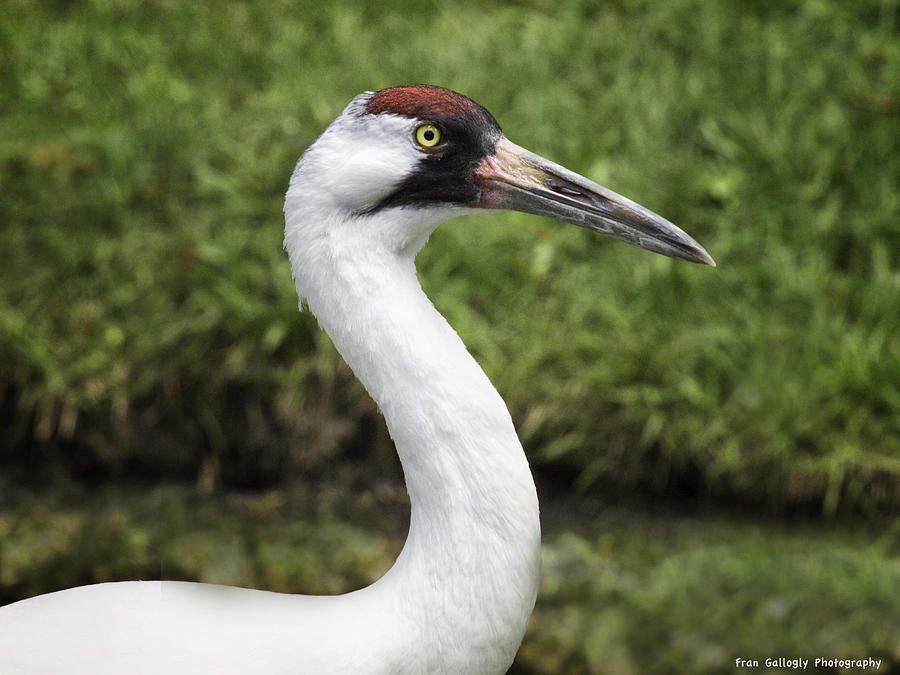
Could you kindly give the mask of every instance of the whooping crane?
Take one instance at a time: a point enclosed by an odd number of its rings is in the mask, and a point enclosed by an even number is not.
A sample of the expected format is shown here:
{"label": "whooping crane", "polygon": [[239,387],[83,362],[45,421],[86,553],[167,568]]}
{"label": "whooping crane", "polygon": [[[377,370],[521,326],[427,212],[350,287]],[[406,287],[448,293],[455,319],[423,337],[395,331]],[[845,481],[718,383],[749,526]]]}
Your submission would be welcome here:
{"label": "whooping crane", "polygon": [[704,249],[676,226],[630,200],[510,142],[487,110],[464,96],[441,88],[422,85],[361,93],[302,155],[292,176],[285,204],[285,243],[299,295],[382,410],[402,464],[411,504],[409,536],[394,566],[373,585],[341,596],[302,596],[202,584],[162,581],[107,583],[70,589],[25,600],[0,609],[0,673],[7,675],[98,675],[109,673],[134,675],[495,674],[506,672],[520,644],[538,589],[540,542],[538,503],[531,473],[504,402],[456,334],[423,293],[416,276],[414,258],[438,224],[458,215],[497,210],[516,210],[569,222],[671,257],[715,265]]}

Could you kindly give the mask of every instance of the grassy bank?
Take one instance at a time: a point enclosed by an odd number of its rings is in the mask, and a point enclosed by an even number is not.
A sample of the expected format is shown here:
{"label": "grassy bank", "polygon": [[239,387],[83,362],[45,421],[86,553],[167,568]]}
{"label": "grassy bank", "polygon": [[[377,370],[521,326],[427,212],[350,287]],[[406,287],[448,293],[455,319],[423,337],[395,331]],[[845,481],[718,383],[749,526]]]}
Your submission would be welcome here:
{"label": "grassy bank", "polygon": [[[596,516],[571,503],[544,515],[543,575],[539,600],[513,674],[731,673],[735,658],[882,658],[882,673],[900,666],[900,608],[896,601],[900,570],[896,554],[897,531],[885,536],[804,522],[786,523],[714,516],[652,516],[614,510]],[[48,500],[45,496],[21,493],[0,507],[0,599],[8,601],[40,591],[91,582],[137,578],[175,578],[306,593],[338,593],[366,585],[389,569],[405,537],[404,494],[396,489],[290,494],[280,491],[202,499],[185,490],[171,487],[145,491],[108,490]],[[809,669],[813,672],[845,672],[834,669]]]}
{"label": "grassy bank", "polygon": [[205,5],[162,2],[8,2],[0,40],[0,247],[10,254],[0,272],[0,461],[14,480],[106,478],[137,472],[168,478],[200,478],[210,485],[271,485],[309,475],[385,436],[376,412],[308,315],[299,315],[281,242],[281,199],[296,157],[356,92],[398,83],[428,81],[458,88],[490,107],[512,138],[646,204],[692,232],[719,260],[717,271],[674,262],[568,227],[517,215],[458,221],[439,230],[419,260],[424,284],[507,398],[532,460],[584,488],[745,503],[777,512],[799,505],[822,513],[855,512],[878,522],[897,513],[900,479],[900,265],[897,5],[891,2],[758,4],[680,1],[676,3],[403,4],[385,12],[348,2]]}

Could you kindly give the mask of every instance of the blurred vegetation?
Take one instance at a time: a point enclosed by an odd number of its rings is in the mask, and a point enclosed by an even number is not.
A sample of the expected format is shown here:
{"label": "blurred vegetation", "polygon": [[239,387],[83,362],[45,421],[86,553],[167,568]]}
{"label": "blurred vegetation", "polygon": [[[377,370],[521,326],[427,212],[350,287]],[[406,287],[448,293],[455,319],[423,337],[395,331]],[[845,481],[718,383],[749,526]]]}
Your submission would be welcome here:
{"label": "blurred vegetation", "polygon": [[75,476],[145,471],[182,476],[202,466],[207,483],[266,485],[322,468],[380,427],[376,412],[309,315],[300,315],[282,247],[282,194],[297,156],[358,90],[428,80],[460,89],[492,108],[512,138],[658,210],[696,236],[720,262],[715,271],[668,260],[571,228],[519,215],[462,220],[439,230],[419,261],[424,284],[505,395],[538,471],[548,462],[586,488],[748,501],[775,511],[797,504],[882,518],[900,503],[900,130],[900,46],[896,3],[566,3],[535,2],[510,6],[468,2],[399,6],[387,12],[355,4],[119,2],[8,3],[2,34],[0,247],[11,254],[0,272],[0,349],[4,462],[17,478],[43,473]]}
{"label": "blurred vegetation", "polygon": [[[897,597],[896,526],[900,495],[900,11],[891,0],[776,2],[639,1],[393,2],[390,9],[358,2],[183,3],[172,0],[6,0],[0,30],[0,247],[8,256],[0,271],[0,488],[191,481],[202,491],[322,486],[379,475],[396,482],[400,473],[378,412],[308,313],[300,313],[282,246],[282,198],[298,155],[358,91],[424,81],[457,89],[489,107],[511,139],[633,198],[677,223],[704,244],[720,265],[714,270],[673,261],[574,228],[518,214],[460,219],[439,229],[418,259],[422,282],[508,402],[540,483],[613,502],[747,509],[777,517],[801,513],[823,524],[841,521],[888,534],[877,540],[832,531],[751,533],[731,549],[724,524],[686,534],[640,534],[624,526],[604,539],[555,539],[548,544],[549,600],[523,650],[535,673],[547,640],[555,640],[566,672],[682,672],[625,643],[644,623],[697,660],[751,652],[750,628],[731,639],[717,632],[740,615],[759,624],[759,644],[814,651],[817,617],[831,617],[835,648],[886,653],[899,663],[897,632],[875,630],[870,617],[885,615],[877,594]],[[191,539],[186,561],[165,556],[167,538],[130,527],[150,502],[108,507],[123,555],[107,549],[46,567],[35,550],[14,543],[31,530],[65,550],[70,535],[94,542],[110,527],[49,498],[32,516],[9,504],[0,521],[0,587],[4,601],[71,583],[148,574],[162,545],[163,571],[178,577],[282,585],[282,576],[205,569],[205,538]],[[346,584],[369,578],[325,558],[305,571],[291,570],[291,590],[325,592],[335,588],[324,570],[342,568]],[[570,591],[552,584],[559,563],[576,568],[588,550],[600,558],[602,579],[572,578]],[[590,627],[565,613],[571,590],[614,606]],[[736,604],[716,627],[702,609],[733,590]],[[600,664],[591,653],[616,641],[622,660]],[[843,624],[855,596],[873,611]],[[361,543],[375,569],[393,554]],[[298,525],[292,543],[328,546]],[[770,626],[764,596],[778,597]]]}
{"label": "blurred vegetation", "polygon": [[[689,675],[733,672],[735,657],[882,658],[882,672],[895,672],[900,660],[900,562],[895,555],[898,530],[876,538],[869,531],[831,530],[738,517],[648,515],[612,508],[590,518],[587,530],[573,520],[569,503],[544,516],[543,580],[538,603],[511,675],[675,673]],[[152,578],[188,579],[289,592],[339,593],[366,586],[388,570],[402,546],[407,505],[402,487],[382,485],[375,489],[354,490],[265,491],[200,498],[183,488],[166,487],[136,492],[116,488],[51,497],[17,494],[15,500],[0,500],[0,602],[105,579]],[[810,668],[814,672],[848,672]]]}

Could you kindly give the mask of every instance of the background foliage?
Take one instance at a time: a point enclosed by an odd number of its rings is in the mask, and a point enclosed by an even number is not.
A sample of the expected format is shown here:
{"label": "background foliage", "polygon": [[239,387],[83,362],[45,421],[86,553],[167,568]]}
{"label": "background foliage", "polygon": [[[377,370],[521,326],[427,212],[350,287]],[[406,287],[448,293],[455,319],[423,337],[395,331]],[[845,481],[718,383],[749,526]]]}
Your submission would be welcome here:
{"label": "background foliage", "polygon": [[[422,282],[508,401],[546,502],[574,491],[579,503],[626,504],[633,510],[715,511],[717,520],[673,528],[670,540],[635,515],[603,539],[596,521],[573,539],[548,537],[545,595],[519,661],[523,672],[716,672],[756,649],[817,651],[814,617],[831,617],[841,650],[877,653],[900,662],[900,602],[879,607],[876,597],[898,596],[897,518],[900,495],[900,46],[897,2],[614,2],[394,2],[389,10],[354,2],[213,3],[7,0],[0,29],[0,249],[8,253],[0,274],[0,485],[7,507],[0,525],[0,585],[6,601],[56,587],[158,571],[211,580],[198,558],[168,566],[137,523],[154,517],[155,482],[192,484],[201,492],[363,489],[375,475],[396,489],[400,473],[377,411],[309,314],[300,314],[281,240],[283,190],[298,155],[359,90],[427,81],[457,89],[488,106],[512,139],[666,215],[702,242],[720,264],[716,270],[675,262],[559,224],[517,214],[460,219],[439,229],[418,259]],[[76,534],[109,508],[127,524],[102,555],[90,546],[51,565],[27,543],[63,522]],[[381,557],[359,575],[347,553],[342,584],[305,587],[295,572],[274,572],[282,590],[337,591],[380,574]],[[572,584],[594,566],[636,565],[633,587],[616,574],[565,587],[552,583],[560,559]],[[743,517],[802,518],[806,529],[770,533],[744,536]],[[794,631],[761,629],[755,577]],[[75,517],[67,494],[125,484],[134,490],[112,492]],[[676,607],[702,607],[733,591],[741,599],[706,624]],[[165,493],[174,513],[197,513],[184,488]],[[566,615],[578,597],[612,609]],[[274,585],[237,567],[226,581]],[[44,504],[46,519],[27,517],[29,498]],[[137,566],[96,568],[120,554]],[[809,600],[839,590],[844,600],[830,604]],[[653,640],[635,637],[656,616]],[[241,549],[256,571],[265,567],[255,552]],[[805,559],[795,577],[774,572]],[[402,540],[402,515],[385,537]],[[717,569],[726,588],[702,584]],[[714,627],[740,625],[731,637]],[[374,499],[386,511],[395,497]]]}

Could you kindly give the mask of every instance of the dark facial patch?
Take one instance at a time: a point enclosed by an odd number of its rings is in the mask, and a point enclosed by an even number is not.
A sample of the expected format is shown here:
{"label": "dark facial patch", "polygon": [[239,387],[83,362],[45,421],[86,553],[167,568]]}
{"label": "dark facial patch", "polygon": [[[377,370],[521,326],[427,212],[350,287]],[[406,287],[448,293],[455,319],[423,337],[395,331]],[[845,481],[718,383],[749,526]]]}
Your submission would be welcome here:
{"label": "dark facial patch", "polygon": [[382,90],[372,96],[366,107],[366,114],[395,114],[435,125],[441,131],[441,142],[432,148],[424,148],[421,160],[413,172],[397,186],[393,192],[371,208],[370,212],[393,206],[443,204],[476,205],[480,198],[480,189],[475,180],[475,170],[482,159],[493,153],[497,141],[503,135],[500,127],[492,115],[484,108],[467,97],[449,90],[428,85],[417,85]]}

